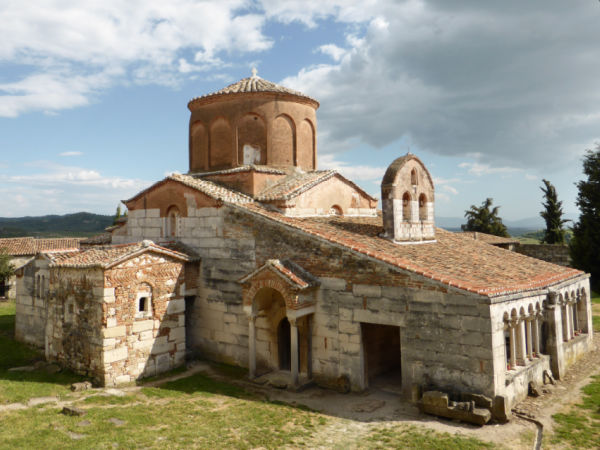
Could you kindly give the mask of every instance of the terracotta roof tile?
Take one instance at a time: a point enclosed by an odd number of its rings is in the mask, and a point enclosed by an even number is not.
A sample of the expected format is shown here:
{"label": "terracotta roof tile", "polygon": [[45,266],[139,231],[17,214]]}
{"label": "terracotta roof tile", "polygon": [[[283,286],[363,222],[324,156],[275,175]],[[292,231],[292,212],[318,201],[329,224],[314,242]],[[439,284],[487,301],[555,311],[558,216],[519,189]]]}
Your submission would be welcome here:
{"label": "terracotta roof tile", "polygon": [[34,255],[40,252],[57,250],[78,249],[82,238],[48,238],[36,239],[32,237],[22,237],[20,238],[8,238],[0,239],[0,249],[4,249],[10,256],[17,256]]}
{"label": "terracotta roof tile", "polygon": [[314,102],[318,105],[317,101],[299,92],[274,83],[256,76],[251,76],[253,77],[244,78],[239,81],[217,91],[193,99],[187,104],[189,105],[197,101],[220,96],[232,94],[264,92],[284,94],[292,95],[305,98]]}
{"label": "terracotta roof tile", "polygon": [[285,170],[264,165],[243,165],[237,167],[214,171],[189,174],[187,175],[192,175],[196,177],[202,177],[216,175],[229,174],[252,171],[260,173],[274,174],[279,175],[284,175],[289,173]]}
{"label": "terracotta roof tile", "polygon": [[237,205],[245,210],[347,248],[380,261],[456,288],[489,297],[497,296],[542,288],[555,283],[582,275],[581,271],[556,265],[474,240],[470,237],[436,228],[436,242],[423,244],[396,244],[379,236],[383,231],[381,217],[321,217],[301,218],[287,217],[275,212],[268,211],[256,204]]}
{"label": "terracotta roof tile", "polygon": [[347,179],[334,170],[325,170],[321,171],[299,172],[292,172],[282,179],[264,189],[257,197],[257,201],[262,201],[289,200],[307,191],[317,185],[333,177],[337,177],[349,184],[354,188],[372,200],[377,200],[367,193],[361,188],[351,181]]}
{"label": "terracotta roof tile", "polygon": [[108,268],[129,258],[145,252],[151,250],[173,257],[185,260],[189,259],[187,255],[155,244],[151,241],[142,241],[137,243],[117,245],[101,247],[94,247],[76,252],[70,255],[52,254],[47,255],[53,262],[54,266],[61,267],[78,268],[95,267]]}
{"label": "terracotta roof tile", "polygon": [[272,270],[282,277],[295,288],[301,290],[320,285],[319,280],[295,263],[287,259],[269,259],[263,265],[240,280],[240,283],[246,283],[256,275],[266,269],[268,270]]}
{"label": "terracotta roof tile", "polygon": [[336,172],[332,170],[316,171],[291,173],[281,180],[263,190],[256,198],[260,201],[286,200],[296,196],[316,185],[334,176]]}
{"label": "terracotta roof tile", "polygon": [[123,203],[128,203],[138,198],[147,192],[164,183],[169,180],[174,180],[199,191],[217,200],[233,203],[246,203],[254,201],[251,197],[236,191],[229,189],[214,182],[188,175],[177,174],[173,174],[152,185],[146,189],[140,192],[133,197],[127,200],[123,200]]}
{"label": "terracotta roof tile", "polygon": [[471,237],[472,239],[494,245],[503,244],[516,244],[520,242],[516,239],[511,237],[503,237],[489,234],[480,232],[462,232],[463,235]]}

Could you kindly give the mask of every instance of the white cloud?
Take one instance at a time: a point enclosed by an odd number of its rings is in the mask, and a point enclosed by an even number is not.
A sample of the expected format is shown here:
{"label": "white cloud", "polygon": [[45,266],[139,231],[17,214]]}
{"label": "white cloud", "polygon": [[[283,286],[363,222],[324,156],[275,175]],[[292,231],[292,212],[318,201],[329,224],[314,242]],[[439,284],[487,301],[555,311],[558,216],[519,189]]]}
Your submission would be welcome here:
{"label": "white cloud", "polygon": [[[20,72],[0,84],[0,117],[14,117],[29,111],[53,111],[87,105],[96,93],[115,83],[132,81],[140,83],[176,84],[178,76],[194,71],[218,67],[225,64],[218,55],[234,52],[255,52],[268,49],[273,43],[263,34],[264,16],[248,12],[252,4],[249,0],[200,1],[194,0],[134,0],[123,2],[119,0],[64,2],[60,0],[33,0],[29,2],[9,2],[0,9],[0,22],[2,26],[2,44],[0,48],[0,63],[20,65]],[[194,55],[195,65],[187,62],[185,53]]]}
{"label": "white cloud", "polygon": [[370,181],[380,183],[388,167],[380,167],[360,165],[349,165],[349,163],[335,159],[334,155],[328,154],[324,154],[319,157],[319,169],[332,169],[337,171],[347,178],[357,181]]}
{"label": "white cloud", "polygon": [[65,151],[67,152],[62,152],[58,155],[64,157],[82,156],[83,154],[83,152],[79,151]]}
{"label": "white cloud", "polygon": [[339,62],[346,53],[346,50],[334,44],[326,44],[319,47],[318,50],[322,53],[327,55],[331,57],[334,61]]}
{"label": "white cloud", "polygon": [[61,214],[85,210],[100,213],[110,213],[119,201],[130,197],[152,183],[144,180],[123,178],[112,176],[106,176],[95,170],[81,167],[60,165],[45,161],[27,164],[37,172],[26,175],[0,175],[0,195],[6,198],[10,197],[16,199],[4,210],[3,215],[11,217],[26,215]]}
{"label": "white cloud", "polygon": [[467,169],[469,173],[478,176],[494,174],[508,174],[517,172],[521,172],[524,170],[520,168],[508,167],[493,167],[488,164],[463,162],[458,165],[461,168]]}
{"label": "white cloud", "polygon": [[473,173],[510,172],[515,164],[559,171],[566,163],[579,164],[578,157],[591,141],[600,139],[600,92],[596,74],[600,72],[600,59],[593,56],[597,54],[597,2],[566,3],[556,0],[486,2],[429,0],[379,1],[363,6],[358,2],[329,2],[307,1],[276,4],[264,1],[273,7],[270,13],[283,21],[299,21],[315,27],[327,15],[337,21],[365,25],[365,29],[350,26],[344,52],[328,50],[334,58],[334,63],[301,69],[296,76],[286,78],[283,82],[318,99],[321,103],[319,115],[320,147],[328,152],[340,151],[356,140],[374,147],[383,147],[408,136],[418,149],[445,155],[474,157],[485,165],[471,167]]}

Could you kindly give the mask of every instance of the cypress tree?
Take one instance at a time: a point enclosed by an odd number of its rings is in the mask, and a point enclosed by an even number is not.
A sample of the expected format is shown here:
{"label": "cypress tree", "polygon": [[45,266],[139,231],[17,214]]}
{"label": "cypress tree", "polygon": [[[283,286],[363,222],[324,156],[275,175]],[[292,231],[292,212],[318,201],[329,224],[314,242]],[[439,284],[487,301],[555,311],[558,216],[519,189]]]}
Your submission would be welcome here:
{"label": "cypress tree", "polygon": [[565,240],[565,231],[563,226],[568,220],[562,219],[563,212],[562,209],[562,202],[558,200],[555,187],[547,180],[543,179],[544,186],[540,187],[544,194],[545,202],[542,203],[545,209],[539,213],[544,218],[546,225],[542,242],[548,244],[564,244]]}

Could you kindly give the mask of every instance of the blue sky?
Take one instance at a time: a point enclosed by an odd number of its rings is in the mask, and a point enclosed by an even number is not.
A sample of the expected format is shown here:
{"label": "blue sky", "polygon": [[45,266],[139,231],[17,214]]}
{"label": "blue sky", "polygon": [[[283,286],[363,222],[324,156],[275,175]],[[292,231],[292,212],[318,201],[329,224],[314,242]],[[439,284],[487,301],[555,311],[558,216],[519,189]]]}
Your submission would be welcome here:
{"label": "blue sky", "polygon": [[187,172],[187,101],[248,76],[254,65],[262,78],[299,90],[319,100],[318,121],[319,168],[336,168],[379,198],[379,183],[387,165],[410,149],[426,163],[436,182],[436,215],[460,218],[469,207],[491,196],[506,220],[537,216],[541,208],[541,178],[548,178],[556,187],[567,213],[575,215],[576,181],[581,178],[581,156],[600,141],[600,2],[547,0],[488,2],[469,0],[345,0],[315,1],[238,0],[218,1],[170,0],[75,2],[33,0],[29,2],[5,2],[0,7],[0,194],[4,199],[0,216],[59,214],[81,211],[112,214],[119,202],[171,172]]}

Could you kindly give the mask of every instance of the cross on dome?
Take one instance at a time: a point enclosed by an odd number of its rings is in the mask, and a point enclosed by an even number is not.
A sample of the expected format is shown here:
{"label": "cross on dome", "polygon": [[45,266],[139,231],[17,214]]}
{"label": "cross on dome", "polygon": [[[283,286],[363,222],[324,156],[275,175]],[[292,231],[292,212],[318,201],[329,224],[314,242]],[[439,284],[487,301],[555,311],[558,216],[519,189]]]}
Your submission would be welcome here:
{"label": "cross on dome", "polygon": [[252,78],[257,78],[257,71],[256,67],[253,67],[252,70]]}

